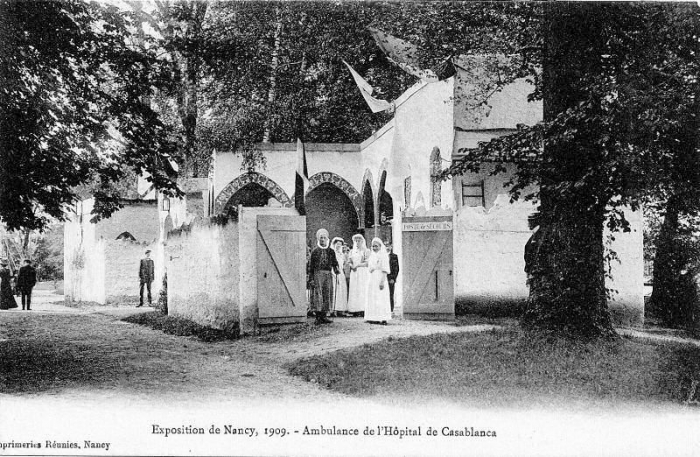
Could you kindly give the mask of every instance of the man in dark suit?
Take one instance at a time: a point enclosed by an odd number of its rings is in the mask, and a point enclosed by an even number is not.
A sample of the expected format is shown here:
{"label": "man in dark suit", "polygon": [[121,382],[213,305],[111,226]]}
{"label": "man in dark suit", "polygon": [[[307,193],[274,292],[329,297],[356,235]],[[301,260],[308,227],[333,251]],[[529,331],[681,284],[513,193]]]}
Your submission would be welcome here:
{"label": "man in dark suit", "polygon": [[389,254],[389,263],[390,271],[387,277],[389,285],[390,297],[390,304],[392,313],[394,309],[394,293],[396,280],[399,272],[399,264],[398,257],[393,251],[393,246],[390,241],[386,243],[386,248]]}
{"label": "man in dark suit", "polygon": [[31,259],[25,259],[25,265],[20,268],[17,279],[17,287],[21,294],[22,310],[31,310],[31,298],[32,290],[36,283],[36,270],[31,264]]}
{"label": "man in dark suit", "polygon": [[140,302],[137,307],[143,306],[143,299],[144,285],[146,286],[149,305],[152,304],[151,284],[154,279],[154,263],[152,259],[150,259],[150,254],[151,250],[145,250],[145,258],[141,259],[139,271],[140,287]]}

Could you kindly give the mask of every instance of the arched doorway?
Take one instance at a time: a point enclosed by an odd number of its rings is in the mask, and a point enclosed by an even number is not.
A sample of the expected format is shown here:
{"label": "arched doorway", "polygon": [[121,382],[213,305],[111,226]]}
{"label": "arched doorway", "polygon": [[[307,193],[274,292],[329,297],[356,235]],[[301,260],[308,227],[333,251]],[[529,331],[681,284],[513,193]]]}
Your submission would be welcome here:
{"label": "arched doorway", "polygon": [[386,180],[387,176],[387,172],[385,170],[382,174],[380,182],[379,199],[379,225],[385,225],[390,224],[393,219],[393,200],[391,196],[385,189]]}
{"label": "arched doorway", "polygon": [[230,214],[234,213],[238,205],[249,206],[266,206],[270,200],[270,198],[274,198],[280,204],[285,207],[293,207],[293,203],[281,187],[271,179],[259,173],[253,172],[249,172],[238,177],[229,183],[219,194],[215,200],[214,205],[214,214]]}
{"label": "arched doorway", "polygon": [[385,190],[385,186],[387,177],[387,172],[383,170],[380,180],[378,204],[379,205],[378,212],[379,217],[378,224],[378,228],[377,232],[379,237],[386,243],[388,241],[392,241],[392,230],[391,226],[393,218],[393,200],[390,194]]}
{"label": "arched doorway", "polygon": [[307,245],[313,248],[316,244],[315,234],[318,229],[323,228],[327,229],[331,238],[338,236],[342,238],[351,246],[351,236],[358,232],[359,222],[358,214],[352,201],[345,192],[331,182],[323,182],[312,189],[307,193],[305,202],[307,214]]}
{"label": "arched doorway", "polygon": [[277,203],[278,201],[275,197],[269,190],[257,183],[252,182],[245,185],[233,194],[225,206],[223,213],[235,220],[238,218],[238,206],[251,207],[260,207],[269,206],[273,202]]}
{"label": "arched doorway", "polygon": [[261,207],[266,206],[271,198],[275,198],[270,191],[259,184],[254,182],[251,182],[240,189],[233,194],[226,206],[229,207],[236,207],[240,205],[247,207]]}
{"label": "arched doorway", "polygon": [[374,213],[374,200],[371,187],[368,181],[365,181],[363,188],[364,214],[364,225],[365,229],[373,228],[375,226]]}

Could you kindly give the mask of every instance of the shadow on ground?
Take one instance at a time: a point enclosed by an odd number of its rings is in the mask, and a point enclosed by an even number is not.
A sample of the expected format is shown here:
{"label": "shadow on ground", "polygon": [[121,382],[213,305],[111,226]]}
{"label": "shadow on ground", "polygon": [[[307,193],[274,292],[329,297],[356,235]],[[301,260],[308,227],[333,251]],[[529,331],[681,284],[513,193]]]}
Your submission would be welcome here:
{"label": "shadow on ground", "polygon": [[109,388],[128,383],[145,388],[152,388],[162,381],[181,380],[182,374],[172,369],[176,364],[172,357],[163,357],[166,345],[135,331],[116,321],[104,323],[104,317],[92,315],[47,315],[15,314],[4,320],[11,320],[11,325],[5,325],[0,343],[0,389],[5,393],[31,393],[77,387]]}

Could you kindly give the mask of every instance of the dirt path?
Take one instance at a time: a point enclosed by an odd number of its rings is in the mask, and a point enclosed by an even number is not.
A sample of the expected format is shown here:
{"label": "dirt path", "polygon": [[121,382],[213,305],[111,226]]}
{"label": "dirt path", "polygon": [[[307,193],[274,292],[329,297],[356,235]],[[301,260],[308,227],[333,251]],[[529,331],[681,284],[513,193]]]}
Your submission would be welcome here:
{"label": "dirt path", "polygon": [[303,399],[337,398],[340,394],[336,394],[288,375],[284,365],[300,358],[350,348],[384,339],[443,332],[475,331],[488,330],[493,326],[458,327],[453,324],[396,320],[385,326],[367,324],[360,318],[337,318],[333,324],[290,332],[284,328],[278,333],[269,333],[236,341],[205,343],[195,339],[173,336],[137,325],[121,322],[124,316],[142,311],[131,308],[113,308],[83,309],[69,308],[56,301],[61,297],[39,292],[31,312],[16,310],[0,313],[0,392],[16,395],[58,395],[69,398],[96,396],[177,399],[185,398],[207,400],[213,398],[263,399],[268,398]]}
{"label": "dirt path", "polygon": [[[288,327],[235,341],[205,343],[193,338],[179,337],[120,321],[124,316],[139,312],[148,312],[152,309],[116,308],[71,309],[62,305],[62,296],[38,290],[32,312],[13,310],[0,313],[0,393],[28,396],[44,395],[75,397],[96,396],[148,398],[208,400],[214,398],[264,399],[268,398],[311,399],[336,398],[340,395],[288,375],[286,366],[298,359],[356,347],[386,339],[441,333],[489,331],[494,325],[459,326],[438,322],[395,320],[385,326],[368,324],[360,318],[336,318],[333,324],[321,326]],[[639,338],[648,336],[638,330],[620,330],[624,334]]]}
{"label": "dirt path", "polygon": [[[384,339],[443,332],[484,331],[493,327],[485,325],[465,327],[433,322],[393,321],[387,326],[368,325],[361,319],[338,319],[331,325],[294,330],[290,327],[237,341],[206,343],[122,322],[122,318],[139,310],[123,308],[73,309],[57,304],[55,296],[38,296],[32,312],[12,311],[0,312],[0,442],[73,442],[83,445],[85,439],[110,442],[110,455],[464,455],[466,448],[470,455],[581,455],[582,448],[598,455],[663,455],[683,444],[673,455],[690,455],[700,444],[696,437],[697,417],[693,410],[655,410],[571,412],[561,411],[478,410],[447,399],[420,405],[380,397],[358,398],[335,393],[288,375],[285,365],[299,358],[343,350]],[[361,430],[389,425],[408,430],[423,429],[421,437],[317,437],[303,435],[304,427],[354,427]],[[154,431],[154,424],[165,427],[220,426],[256,427],[261,436],[178,435],[167,438]],[[498,430],[498,440],[425,435],[430,427],[462,430],[466,427]],[[286,438],[264,436],[264,427],[287,427],[290,434]],[[89,450],[56,450],[46,447],[39,454],[95,454]],[[14,455],[13,448],[0,453]]]}

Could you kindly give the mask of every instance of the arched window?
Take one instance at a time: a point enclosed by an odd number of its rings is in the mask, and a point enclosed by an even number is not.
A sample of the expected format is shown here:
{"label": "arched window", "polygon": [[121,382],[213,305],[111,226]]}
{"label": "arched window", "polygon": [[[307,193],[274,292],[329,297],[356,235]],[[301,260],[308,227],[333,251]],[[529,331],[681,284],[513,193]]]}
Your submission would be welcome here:
{"label": "arched window", "polygon": [[393,218],[393,200],[390,194],[385,189],[386,186],[387,172],[383,171],[380,179],[379,198],[379,225],[390,225]]}
{"label": "arched window", "polygon": [[374,201],[371,187],[367,180],[363,188],[364,212],[364,223],[365,228],[370,228],[374,227],[375,223],[374,218]]}
{"label": "arched window", "polygon": [[431,206],[438,207],[441,205],[441,181],[439,177],[441,172],[441,156],[438,148],[434,147],[431,153],[430,158],[431,191]]}
{"label": "arched window", "polygon": [[123,240],[136,241],[136,238],[131,234],[127,231],[126,231],[124,232],[123,232],[116,237],[116,240]]}

